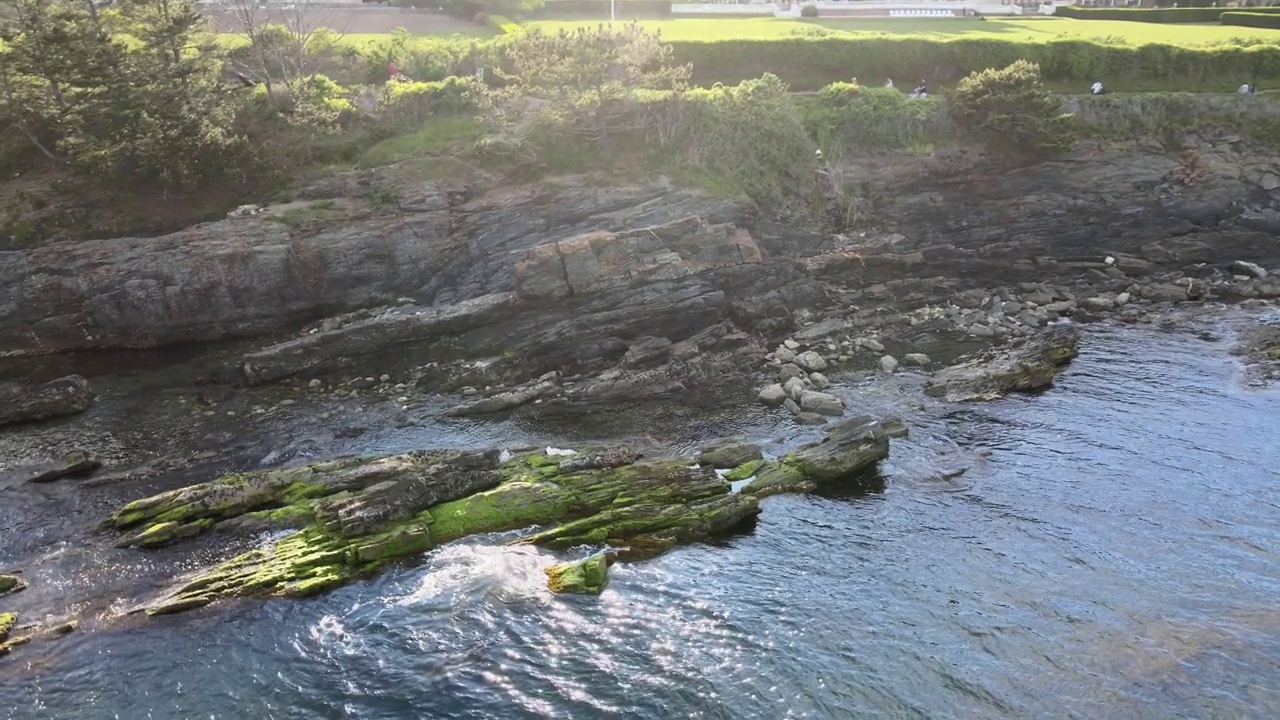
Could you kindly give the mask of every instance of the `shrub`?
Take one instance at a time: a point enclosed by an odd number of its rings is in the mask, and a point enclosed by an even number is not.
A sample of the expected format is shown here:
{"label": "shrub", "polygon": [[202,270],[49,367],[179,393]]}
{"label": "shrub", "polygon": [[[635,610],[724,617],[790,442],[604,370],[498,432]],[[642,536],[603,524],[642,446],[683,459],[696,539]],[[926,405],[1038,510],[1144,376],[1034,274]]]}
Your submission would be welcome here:
{"label": "shrub", "polygon": [[[1222,14],[1233,9],[1222,7],[1187,7],[1150,9],[1128,8],[1084,8],[1073,6],[1056,8],[1056,15],[1073,19],[1124,21],[1155,23],[1208,23],[1217,22]],[[1250,12],[1274,13],[1280,12],[1280,8],[1249,8]]]}
{"label": "shrub", "polygon": [[1171,81],[1233,80],[1241,77],[1280,78],[1280,45],[1260,43],[1252,46],[1183,47],[1168,45],[1117,46],[1082,40],[1060,40],[1044,43],[990,39],[937,40],[922,38],[879,37],[862,39],[814,37],[795,37],[771,40],[676,41],[671,43],[674,61],[693,65],[691,80],[696,85],[734,84],[771,71],[795,90],[812,91],[853,76],[870,80],[927,78],[938,83],[956,81],[971,72],[993,67],[1004,67],[1022,58],[1038,64],[1045,80],[1088,84],[1099,78]]}
{"label": "shrub", "polygon": [[488,25],[492,28],[504,34],[513,33],[519,31],[519,25],[514,22],[505,16],[491,13],[488,17]]}
{"label": "shrub", "polygon": [[1060,102],[1042,85],[1039,66],[1024,60],[1020,60],[1000,70],[990,69],[974,73],[962,80],[948,99],[949,115],[958,128],[981,141],[992,155],[1008,159],[1049,156],[1069,149],[1072,143],[1070,115],[1062,113]]}
{"label": "shrub", "polygon": [[1220,18],[1221,24],[1226,25],[1242,26],[1259,28],[1280,29],[1280,15],[1248,11],[1250,12],[1227,12],[1222,14]]}
{"label": "shrub", "polygon": [[801,9],[801,17],[812,18],[819,17],[819,8],[814,4],[806,4]]}
{"label": "shrub", "polygon": [[847,83],[836,83],[821,89],[805,112],[806,129],[823,151],[834,158],[851,151],[859,152],[907,149],[929,144],[946,132],[940,110],[941,102],[935,98],[912,98],[893,88],[859,86]]}
{"label": "shrub", "polygon": [[[540,19],[577,19],[590,18],[609,19],[611,10],[611,0],[552,0],[541,4],[538,8],[531,9],[525,14]],[[613,8],[618,18],[656,17],[662,18],[671,16],[671,0],[616,0]]]}
{"label": "shrub", "polygon": [[385,120],[395,123],[420,123],[431,115],[454,115],[473,111],[478,108],[478,83],[470,78],[451,77],[443,81],[431,82],[419,82],[413,81],[386,83],[379,99],[379,109],[384,115]]}

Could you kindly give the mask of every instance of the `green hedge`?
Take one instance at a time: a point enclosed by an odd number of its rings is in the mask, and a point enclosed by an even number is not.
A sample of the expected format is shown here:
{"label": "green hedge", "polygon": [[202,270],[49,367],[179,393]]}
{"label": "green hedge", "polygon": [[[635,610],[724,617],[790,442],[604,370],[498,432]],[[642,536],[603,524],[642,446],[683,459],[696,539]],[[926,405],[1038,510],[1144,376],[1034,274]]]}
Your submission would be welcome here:
{"label": "green hedge", "polygon": [[[528,12],[528,16],[537,19],[609,19],[611,10],[611,0],[547,0],[542,7]],[[670,17],[672,13],[670,0],[616,0],[614,10],[618,19],[665,17]]]}
{"label": "green hedge", "polygon": [[892,78],[898,86],[907,87],[923,78],[934,84],[956,81],[973,71],[1004,67],[1022,58],[1038,64],[1045,81],[1089,84],[1096,80],[1216,81],[1221,80],[1237,83],[1239,78],[1280,79],[1280,45],[1229,46],[1190,48],[1167,45],[1113,46],[1075,39],[1041,43],[983,39],[936,40],[892,37],[860,39],[797,37],[775,40],[672,41],[674,60],[693,64],[692,82],[700,85],[733,84],[769,73],[777,75],[795,90],[816,90],[834,82],[846,82],[853,76],[868,84],[883,84],[885,78]]}
{"label": "green hedge", "polygon": [[1251,11],[1245,12],[1231,12],[1223,13],[1220,18],[1221,24],[1261,28],[1280,29],[1280,15],[1273,13],[1265,13]]}
{"label": "green hedge", "polygon": [[[1133,8],[1085,8],[1074,6],[1058,7],[1055,12],[1056,16],[1087,20],[1111,20],[1169,24],[1170,23],[1209,23],[1218,22],[1221,15],[1232,10],[1231,8],[1212,7],[1143,9]],[[1280,13],[1280,8],[1269,8],[1251,8],[1249,12],[1270,13]]]}

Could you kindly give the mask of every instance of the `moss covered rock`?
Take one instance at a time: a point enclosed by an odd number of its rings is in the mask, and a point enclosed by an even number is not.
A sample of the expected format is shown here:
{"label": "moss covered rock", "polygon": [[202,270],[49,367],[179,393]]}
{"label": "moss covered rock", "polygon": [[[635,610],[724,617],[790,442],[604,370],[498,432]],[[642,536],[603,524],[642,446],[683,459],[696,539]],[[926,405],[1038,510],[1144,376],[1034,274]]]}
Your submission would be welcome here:
{"label": "moss covered rock", "polygon": [[[393,561],[469,535],[539,526],[543,529],[517,541],[561,548],[586,543],[611,545],[628,558],[644,557],[728,530],[759,512],[756,497],[731,493],[730,486],[711,469],[691,464],[689,459],[636,462],[637,454],[624,450],[607,450],[554,459],[541,452],[522,454],[503,463],[489,460],[490,454],[455,455],[426,464],[405,456],[360,461],[350,460],[255,475],[258,497],[280,497],[278,489],[305,481],[312,488],[342,488],[327,495],[304,497],[288,506],[287,522],[307,521],[296,533],[197,573],[145,609],[150,614],[181,612],[230,596],[304,596],[322,592]],[[147,536],[171,540],[203,530],[206,521],[222,527],[255,527],[279,510],[247,510],[263,503],[236,501],[245,514],[227,518],[229,504],[208,502],[247,480],[241,474],[179,491],[155,498],[130,504],[114,515],[145,529],[129,534],[130,545],[153,547]],[[180,520],[165,519],[177,507],[184,508]],[[368,482],[369,468],[377,468],[378,482]]]}
{"label": "moss covered rock", "polygon": [[882,423],[868,416],[860,416],[844,421],[832,428],[820,442],[791,453],[777,461],[766,463],[756,471],[754,480],[744,488],[746,492],[762,497],[784,492],[808,492],[825,483],[850,477],[874,469],[877,463],[889,455],[889,432]]}
{"label": "moss covered rock", "polygon": [[0,641],[6,640],[15,622],[17,617],[15,613],[7,612],[5,613],[0,613]]}
{"label": "moss covered rock", "polygon": [[1063,323],[1051,326],[1035,336],[1006,348],[987,351],[958,364],[938,371],[925,387],[926,394],[957,402],[995,399],[1011,392],[1039,390],[1051,386],[1058,371],[1077,356],[1079,331],[1072,323]]}
{"label": "moss covered rock", "polygon": [[608,569],[613,560],[607,553],[601,552],[580,560],[556,565],[543,569],[548,578],[547,585],[549,590],[556,593],[591,594],[600,594],[608,583]]}
{"label": "moss covered rock", "polygon": [[887,436],[880,424],[868,417],[836,425],[823,441],[774,463],[751,460],[734,470],[744,478],[757,475],[745,493],[734,493],[729,482],[693,459],[641,460],[639,454],[624,447],[561,456],[529,451],[502,460],[498,452],[423,452],[377,458],[345,458],[288,469],[236,474],[129,503],[112,514],[107,524],[122,531],[121,544],[148,549],[210,531],[241,532],[288,528],[297,530],[264,546],[196,572],[143,608],[152,615],[182,612],[233,596],[306,596],[324,592],[392,562],[470,535],[533,528],[516,542],[562,549],[584,544],[610,546],[610,557],[633,559],[654,556],[675,546],[728,532],[760,512],[757,495],[808,489],[870,466],[888,454]]}
{"label": "moss covered rock", "polygon": [[26,588],[26,583],[20,578],[14,575],[0,574],[0,595],[21,591]]}

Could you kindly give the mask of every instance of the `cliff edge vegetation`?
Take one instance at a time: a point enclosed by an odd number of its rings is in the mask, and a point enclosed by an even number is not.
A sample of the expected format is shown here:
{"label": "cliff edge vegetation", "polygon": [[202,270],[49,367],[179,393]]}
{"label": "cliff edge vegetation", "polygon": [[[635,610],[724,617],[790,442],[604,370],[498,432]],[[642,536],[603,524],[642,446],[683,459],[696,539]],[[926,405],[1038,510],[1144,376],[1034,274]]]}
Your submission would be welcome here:
{"label": "cliff edge vegetation", "polygon": [[[845,231],[861,216],[835,161],[850,153],[928,152],[943,144],[977,146],[1006,163],[1069,149],[1074,137],[1159,137],[1176,151],[1182,130],[1195,122],[1237,126],[1242,134],[1271,142],[1270,102],[1227,95],[1208,116],[1187,95],[1115,96],[1076,101],[1050,94],[1051,81],[1140,76],[1174,83],[1211,78],[1280,77],[1280,51],[1271,45],[1170,46],[892,37],[839,37],[815,31],[779,40],[668,43],[641,24],[510,33],[490,40],[411,37],[402,32],[354,44],[329,31],[272,25],[248,26],[240,44],[216,43],[193,4],[141,0],[99,12],[79,3],[22,1],[19,11],[0,20],[0,113],[8,122],[0,132],[0,166],[10,178],[0,188],[0,248],[28,247],[58,240],[164,232],[220,215],[240,204],[287,201],[307,182],[343,171],[395,165],[395,172],[414,179],[465,176],[512,183],[592,171],[629,179],[662,177],[728,195],[746,195],[786,222]],[[891,72],[884,58],[891,58],[893,75],[956,84],[942,96],[910,97],[897,89],[859,86],[851,76],[876,77]],[[391,196],[368,199],[394,206]]]}

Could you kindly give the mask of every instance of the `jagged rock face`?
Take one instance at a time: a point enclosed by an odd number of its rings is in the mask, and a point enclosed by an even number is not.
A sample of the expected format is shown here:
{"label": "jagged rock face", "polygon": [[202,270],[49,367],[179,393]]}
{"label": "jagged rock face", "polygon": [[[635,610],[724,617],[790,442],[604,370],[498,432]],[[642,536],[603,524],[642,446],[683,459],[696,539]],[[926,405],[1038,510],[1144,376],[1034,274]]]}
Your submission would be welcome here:
{"label": "jagged rock face", "polygon": [[[405,189],[397,212],[370,215],[301,239],[270,214],[210,223],[166,236],[69,243],[7,254],[0,266],[0,327],[10,352],[22,354],[100,347],[146,347],[285,331],[318,317],[410,299],[417,305],[366,319],[369,324],[311,342],[343,345],[317,365],[395,344],[401,348],[431,344],[439,354],[525,352],[546,359],[539,372],[625,353],[641,337],[660,337],[675,344],[721,321],[765,333],[795,330],[794,310],[837,304],[826,284],[861,286],[919,278],[947,278],[958,289],[1091,276],[1098,291],[1120,292],[1131,277],[1203,263],[1227,267],[1238,261],[1268,267],[1280,252],[1280,195],[1275,158],[1224,147],[1205,147],[1176,158],[1157,150],[1082,151],[1067,159],[1009,170],[939,153],[929,158],[903,156],[855,161],[845,171],[869,187],[876,223],[895,232],[879,241],[850,238],[833,242],[769,224],[751,204],[661,186],[471,189],[429,184]],[[280,376],[278,355],[245,364],[250,380]]]}
{"label": "jagged rock face", "polygon": [[523,188],[491,192],[475,199],[469,191],[430,183],[405,191],[397,212],[348,222],[307,238],[294,238],[287,226],[269,214],[208,223],[156,238],[126,238],[68,243],[9,253],[0,265],[0,335],[9,339],[5,351],[28,354],[90,348],[150,347],[278,332],[326,315],[411,297],[427,305],[454,302],[515,290],[514,261],[532,248],[594,231],[634,231],[692,217],[728,238],[738,237],[730,225],[750,210],[704,195],[655,187],[579,188],[558,193]]}

